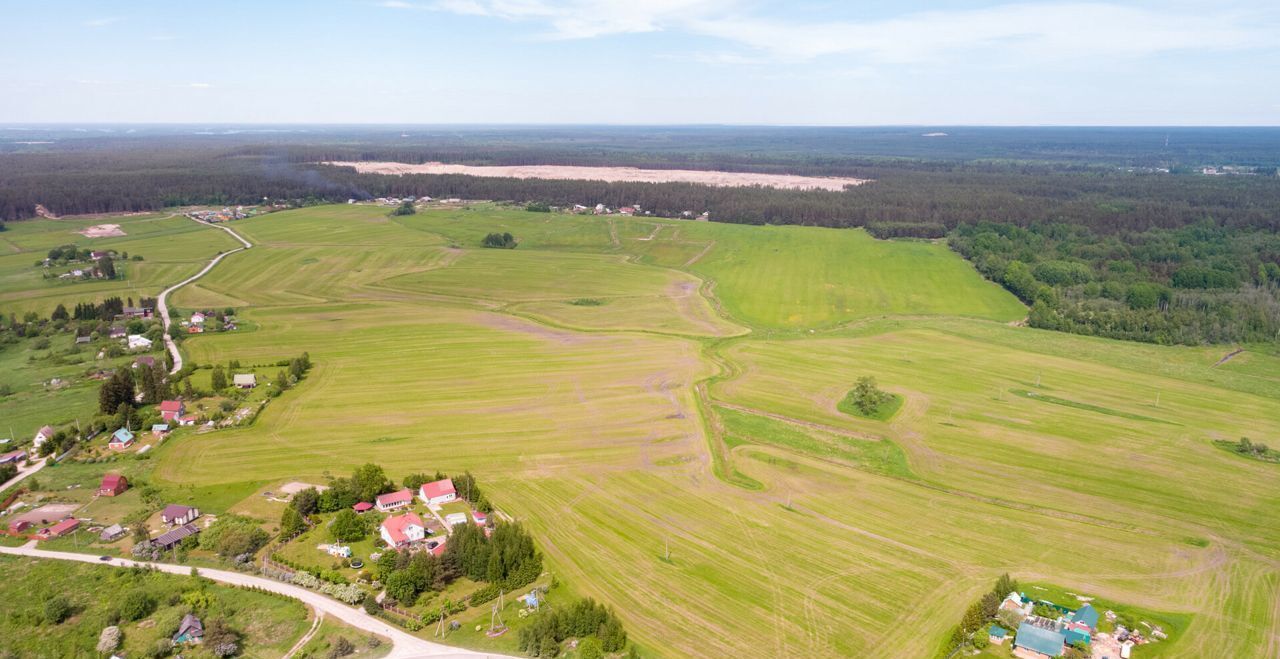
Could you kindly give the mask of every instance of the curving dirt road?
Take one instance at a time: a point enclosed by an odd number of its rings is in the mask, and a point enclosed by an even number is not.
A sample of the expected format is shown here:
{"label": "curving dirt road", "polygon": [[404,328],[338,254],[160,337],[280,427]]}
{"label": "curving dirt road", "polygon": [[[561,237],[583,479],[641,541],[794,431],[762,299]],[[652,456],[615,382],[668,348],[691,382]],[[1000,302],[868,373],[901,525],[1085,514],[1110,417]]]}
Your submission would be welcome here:
{"label": "curving dirt road", "polygon": [[202,269],[194,275],[165,289],[157,299],[157,313],[161,317],[164,329],[164,342],[173,359],[173,366],[169,374],[177,373],[183,366],[182,357],[175,342],[170,335],[170,328],[172,324],[167,305],[167,298],[170,293],[204,276],[226,256],[251,248],[254,245],[227,226],[217,225],[212,225],[190,218],[193,221],[220,229],[226,232],[244,245],[240,248],[218,254]]}
{"label": "curving dirt road", "polygon": [[[250,574],[199,567],[199,575],[230,585],[255,587],[299,600],[316,611],[318,615],[330,615],[352,627],[388,638],[395,646],[386,659],[508,657],[504,655],[484,653],[444,645],[416,637],[358,609],[341,603],[314,591]],[[36,541],[18,547],[0,547],[0,553],[46,559],[67,560],[119,567],[146,567],[173,574],[190,575],[192,566],[177,564],[141,562],[118,558],[103,561],[93,555],[36,549]]]}

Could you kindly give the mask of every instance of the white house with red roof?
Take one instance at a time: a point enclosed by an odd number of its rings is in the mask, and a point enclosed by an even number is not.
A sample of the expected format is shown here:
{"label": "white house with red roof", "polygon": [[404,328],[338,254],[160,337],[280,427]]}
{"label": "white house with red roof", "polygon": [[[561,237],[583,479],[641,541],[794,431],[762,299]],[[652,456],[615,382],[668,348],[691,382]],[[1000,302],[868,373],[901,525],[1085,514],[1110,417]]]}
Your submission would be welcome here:
{"label": "white house with red roof", "polygon": [[43,443],[52,439],[56,431],[50,426],[46,425],[39,430],[33,440],[32,448],[33,452],[38,452],[38,450]]}
{"label": "white house with red roof", "polygon": [[179,400],[165,400],[160,403],[159,408],[162,419],[167,422],[173,422],[183,415],[185,408],[184,403]]}
{"label": "white house with red roof", "polygon": [[426,528],[421,519],[417,514],[410,512],[402,515],[388,517],[381,523],[380,534],[388,546],[397,548],[406,546],[424,540],[426,533]]}
{"label": "white house with red roof", "polygon": [[382,512],[387,512],[403,508],[411,504],[413,499],[413,492],[406,487],[398,491],[386,494],[378,495],[375,500],[375,505],[378,510]]}
{"label": "white house with red roof", "polygon": [[422,501],[428,505],[436,505],[445,503],[456,500],[456,491],[451,479],[445,479],[424,484],[420,487],[419,496]]}

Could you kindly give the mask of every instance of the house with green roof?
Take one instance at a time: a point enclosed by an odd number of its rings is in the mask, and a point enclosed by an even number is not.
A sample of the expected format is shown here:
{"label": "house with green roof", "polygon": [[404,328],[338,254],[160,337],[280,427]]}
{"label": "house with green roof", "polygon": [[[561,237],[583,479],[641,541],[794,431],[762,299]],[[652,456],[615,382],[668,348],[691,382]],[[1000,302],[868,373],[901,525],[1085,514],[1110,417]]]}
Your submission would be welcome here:
{"label": "house with green roof", "polygon": [[996,644],[1003,644],[1008,635],[1008,630],[996,624],[992,624],[988,630],[990,642]]}
{"label": "house with green roof", "polygon": [[108,444],[109,449],[120,450],[126,449],[134,443],[135,435],[127,428],[122,427],[114,432]]}
{"label": "house with green roof", "polygon": [[1065,638],[1063,634],[1055,630],[1039,627],[1025,620],[1019,626],[1014,641],[1014,647],[1023,649],[1040,657],[1058,657],[1064,654]]}
{"label": "house with green roof", "polygon": [[1097,610],[1090,604],[1086,603],[1070,616],[1070,621],[1076,623],[1082,623],[1087,626],[1092,630],[1096,630],[1099,622],[1099,615]]}
{"label": "house with green roof", "polygon": [[1076,628],[1065,628],[1062,633],[1064,638],[1064,642],[1070,645],[1080,644],[1091,645],[1091,637],[1090,633],[1082,629]]}

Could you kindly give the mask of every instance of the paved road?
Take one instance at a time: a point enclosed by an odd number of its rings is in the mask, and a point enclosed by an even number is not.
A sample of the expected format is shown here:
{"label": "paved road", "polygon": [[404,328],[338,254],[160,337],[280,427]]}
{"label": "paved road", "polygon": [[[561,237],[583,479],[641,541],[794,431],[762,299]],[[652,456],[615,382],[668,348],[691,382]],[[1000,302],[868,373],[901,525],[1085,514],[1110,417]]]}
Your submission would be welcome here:
{"label": "paved road", "polygon": [[48,461],[47,457],[34,462],[29,466],[18,465],[19,471],[17,475],[0,485],[0,491],[6,490],[11,486],[16,484],[42,469]]}
{"label": "paved road", "polygon": [[[506,658],[507,655],[490,654],[448,646],[421,639],[366,613],[361,609],[348,606],[314,591],[250,574],[206,568],[198,568],[201,575],[219,582],[242,586],[253,586],[294,598],[313,608],[320,615],[330,615],[352,627],[390,639],[395,647],[386,659],[449,658],[476,658],[481,657]],[[120,567],[144,566],[175,574],[190,575],[191,566],[175,564],[138,562],[126,559],[114,558],[109,561],[101,561],[93,555],[37,549],[34,541],[20,547],[0,547],[0,553],[48,559],[68,560]]]}
{"label": "paved road", "polygon": [[[160,295],[157,302],[157,312],[162,319],[164,330],[164,342],[173,359],[173,366],[169,374],[177,373],[183,367],[183,361],[179,349],[169,333],[172,322],[167,308],[167,297],[171,292],[204,276],[224,258],[229,255],[251,248],[254,245],[227,226],[219,225],[208,225],[226,232],[243,244],[241,248],[218,254],[201,270],[191,277],[165,289]],[[194,219],[188,218],[200,224],[208,224]]]}

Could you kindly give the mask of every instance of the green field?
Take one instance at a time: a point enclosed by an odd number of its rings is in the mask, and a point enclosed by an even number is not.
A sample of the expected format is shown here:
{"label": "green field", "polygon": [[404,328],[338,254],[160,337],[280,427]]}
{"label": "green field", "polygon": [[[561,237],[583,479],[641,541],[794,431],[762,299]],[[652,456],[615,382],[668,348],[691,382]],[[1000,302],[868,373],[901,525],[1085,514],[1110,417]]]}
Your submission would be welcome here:
{"label": "green field", "polygon": [[[267,485],[293,479],[317,482],[367,462],[381,463],[395,479],[416,471],[473,472],[497,507],[529,524],[558,579],[614,607],[643,648],[658,656],[930,656],[968,605],[1002,572],[1141,610],[1165,612],[1186,624],[1175,642],[1143,651],[1147,657],[1272,657],[1280,650],[1280,466],[1239,458],[1213,446],[1213,439],[1275,441],[1280,432],[1280,358],[1252,349],[1220,367],[1213,364],[1230,348],[1165,348],[1014,327],[1026,309],[940,244],[873,240],[862,232],[532,213],[481,205],[395,218],[372,206],[331,206],[271,214],[232,225],[258,246],[224,260],[208,277],[174,295],[175,306],[232,305],[256,330],[188,338],[183,349],[193,361],[262,363],[309,352],[316,366],[300,385],[272,403],[251,427],[176,437],[154,452],[152,478],[168,489],[227,508]],[[845,415],[838,405],[859,377],[869,375],[904,401],[885,421]],[[510,231],[521,241],[517,250],[484,250],[478,243],[490,231]]]}

